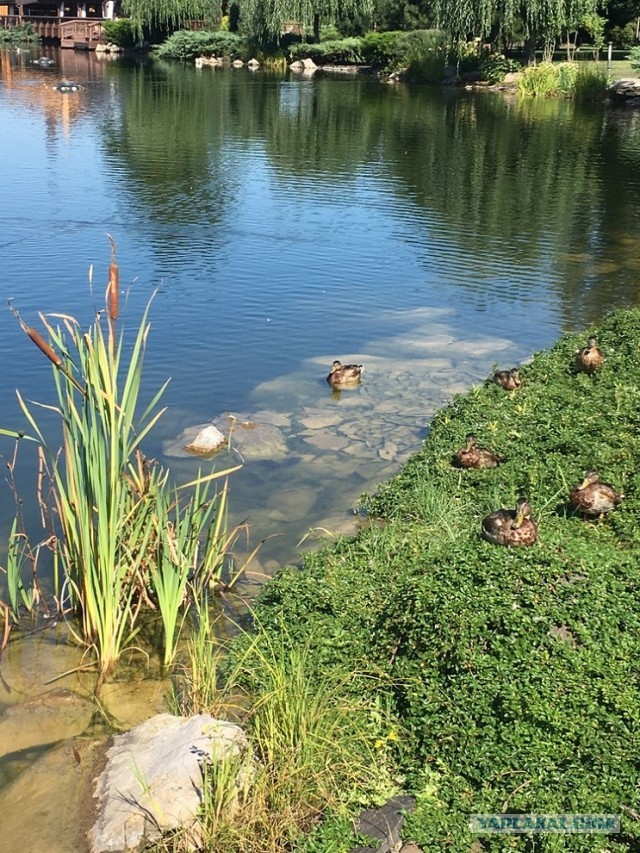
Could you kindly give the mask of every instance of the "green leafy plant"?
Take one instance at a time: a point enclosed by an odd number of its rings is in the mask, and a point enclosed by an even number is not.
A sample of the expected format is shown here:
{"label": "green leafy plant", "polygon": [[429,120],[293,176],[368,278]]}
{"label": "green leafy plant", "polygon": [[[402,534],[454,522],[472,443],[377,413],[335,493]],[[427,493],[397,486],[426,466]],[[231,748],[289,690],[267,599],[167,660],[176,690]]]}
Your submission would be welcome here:
{"label": "green leafy plant", "polygon": [[86,333],[74,318],[57,314],[61,327],[40,314],[49,342],[20,319],[24,331],[52,363],[58,404],[50,408],[61,418],[63,441],[61,453],[50,447],[35,415],[35,407],[18,394],[21,406],[42,448],[60,530],[56,540],[66,594],[81,620],[77,639],[93,649],[99,663],[99,687],[139,631],[141,614],[149,605],[161,609],[165,640],[164,663],[171,663],[175,653],[176,625],[188,582],[192,591],[214,588],[222,579],[225,550],[235,535],[226,530],[226,488],[220,501],[207,491],[210,481],[226,476],[239,466],[200,477],[178,490],[168,484],[168,471],[144,458],[140,446],[163,413],[158,404],[167,383],[158,390],[144,410],[139,412],[144,353],[149,329],[147,304],[130,351],[116,329],[119,310],[119,272],[113,256],[110,268],[106,311],[100,312]]}
{"label": "green leafy plant", "polygon": [[137,29],[133,22],[127,18],[120,18],[116,20],[104,20],[102,23],[106,39],[112,43],[122,47],[132,47],[136,41]]}
{"label": "green leafy plant", "polygon": [[10,27],[4,28],[0,28],[0,43],[13,44],[39,42],[40,38],[31,23],[23,23]]}
{"label": "green leafy plant", "polygon": [[361,43],[361,38],[347,38],[339,40],[316,43],[306,43],[292,44],[289,49],[290,57],[294,59],[311,58],[317,65],[334,64],[356,64],[362,62]]}
{"label": "green leafy plant", "polygon": [[402,51],[398,43],[403,34],[399,31],[393,32],[370,32],[361,38],[360,51],[364,62],[384,69],[394,69],[398,67],[402,58]]}
{"label": "green leafy plant", "polygon": [[631,65],[634,70],[640,70],[640,46],[636,46],[638,47],[633,47],[627,57]]}
{"label": "green leafy plant", "polygon": [[227,31],[202,31],[178,30],[170,35],[168,39],[157,49],[156,55],[161,58],[189,62],[198,57],[207,57],[214,56],[232,59],[237,58],[245,59],[249,58],[249,51],[247,43],[243,37],[236,33]]}
{"label": "green leafy plant", "polygon": [[522,66],[515,60],[505,57],[505,54],[490,53],[482,56],[479,66],[480,72],[483,78],[493,85],[504,80],[505,76],[510,73],[516,73],[522,70]]}

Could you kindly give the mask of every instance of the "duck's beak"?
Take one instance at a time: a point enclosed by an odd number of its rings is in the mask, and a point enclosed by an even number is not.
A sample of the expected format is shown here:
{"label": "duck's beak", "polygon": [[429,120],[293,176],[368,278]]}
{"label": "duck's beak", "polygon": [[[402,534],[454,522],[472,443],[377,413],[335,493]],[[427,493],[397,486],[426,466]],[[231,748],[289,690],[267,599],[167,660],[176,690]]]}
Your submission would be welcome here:
{"label": "duck's beak", "polygon": [[521,526],[524,520],[524,511],[521,507],[517,513],[513,524],[513,528],[517,529]]}
{"label": "duck's beak", "polygon": [[585,489],[588,486],[592,483],[592,479],[588,476],[583,479],[579,488],[581,490]]}

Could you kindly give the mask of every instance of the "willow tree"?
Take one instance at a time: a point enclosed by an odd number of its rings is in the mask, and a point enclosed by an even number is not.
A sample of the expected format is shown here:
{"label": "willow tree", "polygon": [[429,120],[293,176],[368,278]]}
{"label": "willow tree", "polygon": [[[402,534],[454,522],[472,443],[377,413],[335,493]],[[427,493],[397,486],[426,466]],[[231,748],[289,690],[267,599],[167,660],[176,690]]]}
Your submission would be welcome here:
{"label": "willow tree", "polygon": [[500,32],[514,31],[521,21],[524,25],[527,37],[527,51],[531,58],[537,38],[541,38],[549,46],[562,32],[586,15],[595,13],[598,6],[598,0],[434,0],[434,10],[438,25],[450,35],[454,42],[466,41],[471,37],[485,38],[496,31],[496,21],[500,22]]}
{"label": "willow tree", "polygon": [[219,25],[221,14],[220,4],[206,0],[123,0],[123,13],[128,16],[141,32],[145,29],[175,30],[190,20],[205,21],[213,30]]}
{"label": "willow tree", "polygon": [[302,25],[308,31],[313,31],[314,41],[319,41],[321,22],[335,23],[358,19],[372,18],[374,7],[374,0],[238,0],[241,30],[258,44],[265,47],[277,44],[288,22],[295,22]]}

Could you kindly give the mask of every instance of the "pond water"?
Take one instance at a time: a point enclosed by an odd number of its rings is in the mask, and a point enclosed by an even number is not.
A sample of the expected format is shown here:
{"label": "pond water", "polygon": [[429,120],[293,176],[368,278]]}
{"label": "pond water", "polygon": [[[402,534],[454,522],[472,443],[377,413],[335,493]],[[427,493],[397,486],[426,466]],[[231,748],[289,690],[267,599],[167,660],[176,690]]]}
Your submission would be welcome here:
{"label": "pond water", "polygon": [[[108,232],[114,237],[127,302],[123,320],[133,327],[155,290],[144,382],[147,397],[171,376],[164,400],[168,410],[144,449],[170,466],[179,482],[194,478],[203,462],[183,452],[182,432],[226,412],[277,428],[279,440],[270,451],[246,456],[231,485],[232,521],[248,520],[251,538],[237,546],[246,553],[268,536],[241,591],[247,594],[280,564],[298,560],[300,550],[355,527],[357,497],[394,473],[426,435],[430,417],[439,406],[487,375],[495,363],[506,368],[553,342],[561,332],[594,324],[611,308],[639,303],[640,251],[640,114],[554,100],[521,104],[501,93],[387,85],[364,79],[306,78],[240,70],[218,71],[41,48],[0,51],[0,102],[2,294],[35,326],[38,312],[72,314],[87,324],[102,301],[109,260]],[[0,309],[0,427],[24,428],[14,389],[29,399],[50,402],[53,394],[49,367],[4,304]],[[34,449],[23,446],[16,478],[29,523],[37,523]],[[333,394],[324,379],[334,358],[365,365],[363,384],[356,390]],[[11,490],[0,491],[0,541],[4,544],[14,512]],[[64,95],[53,88],[62,78],[82,84],[82,90]],[[44,52],[56,61],[50,69],[32,64]],[[3,438],[0,453],[11,454],[12,440]]]}

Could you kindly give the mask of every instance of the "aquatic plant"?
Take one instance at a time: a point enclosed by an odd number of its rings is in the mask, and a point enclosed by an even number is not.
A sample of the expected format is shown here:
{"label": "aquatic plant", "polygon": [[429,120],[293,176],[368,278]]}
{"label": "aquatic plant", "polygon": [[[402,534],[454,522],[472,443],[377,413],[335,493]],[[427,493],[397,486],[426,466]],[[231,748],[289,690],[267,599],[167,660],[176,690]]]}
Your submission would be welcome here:
{"label": "aquatic plant", "polygon": [[[140,400],[144,354],[150,327],[148,318],[151,302],[144,309],[127,362],[124,335],[116,331],[119,309],[119,270],[112,252],[105,308],[85,333],[75,318],[65,315],[39,316],[49,340],[19,318],[25,332],[52,363],[58,405],[44,407],[60,415],[63,443],[61,452],[50,446],[34,411],[37,404],[29,403],[18,393],[19,402],[41,446],[53,497],[58,534],[55,540],[56,556],[60,561],[64,583],[63,594],[80,617],[80,628],[71,627],[78,640],[95,650],[100,675],[97,689],[139,632],[142,612],[159,608],[164,627],[164,664],[173,662],[180,611],[199,589],[214,588],[221,580],[226,552],[235,535],[226,529],[226,486],[220,496],[209,491],[211,481],[226,477],[240,466],[203,475],[180,489],[169,484],[169,472],[143,456],[141,444],[164,412],[158,405],[167,382],[157,391],[141,413]],[[52,319],[62,321],[54,327]]]}

